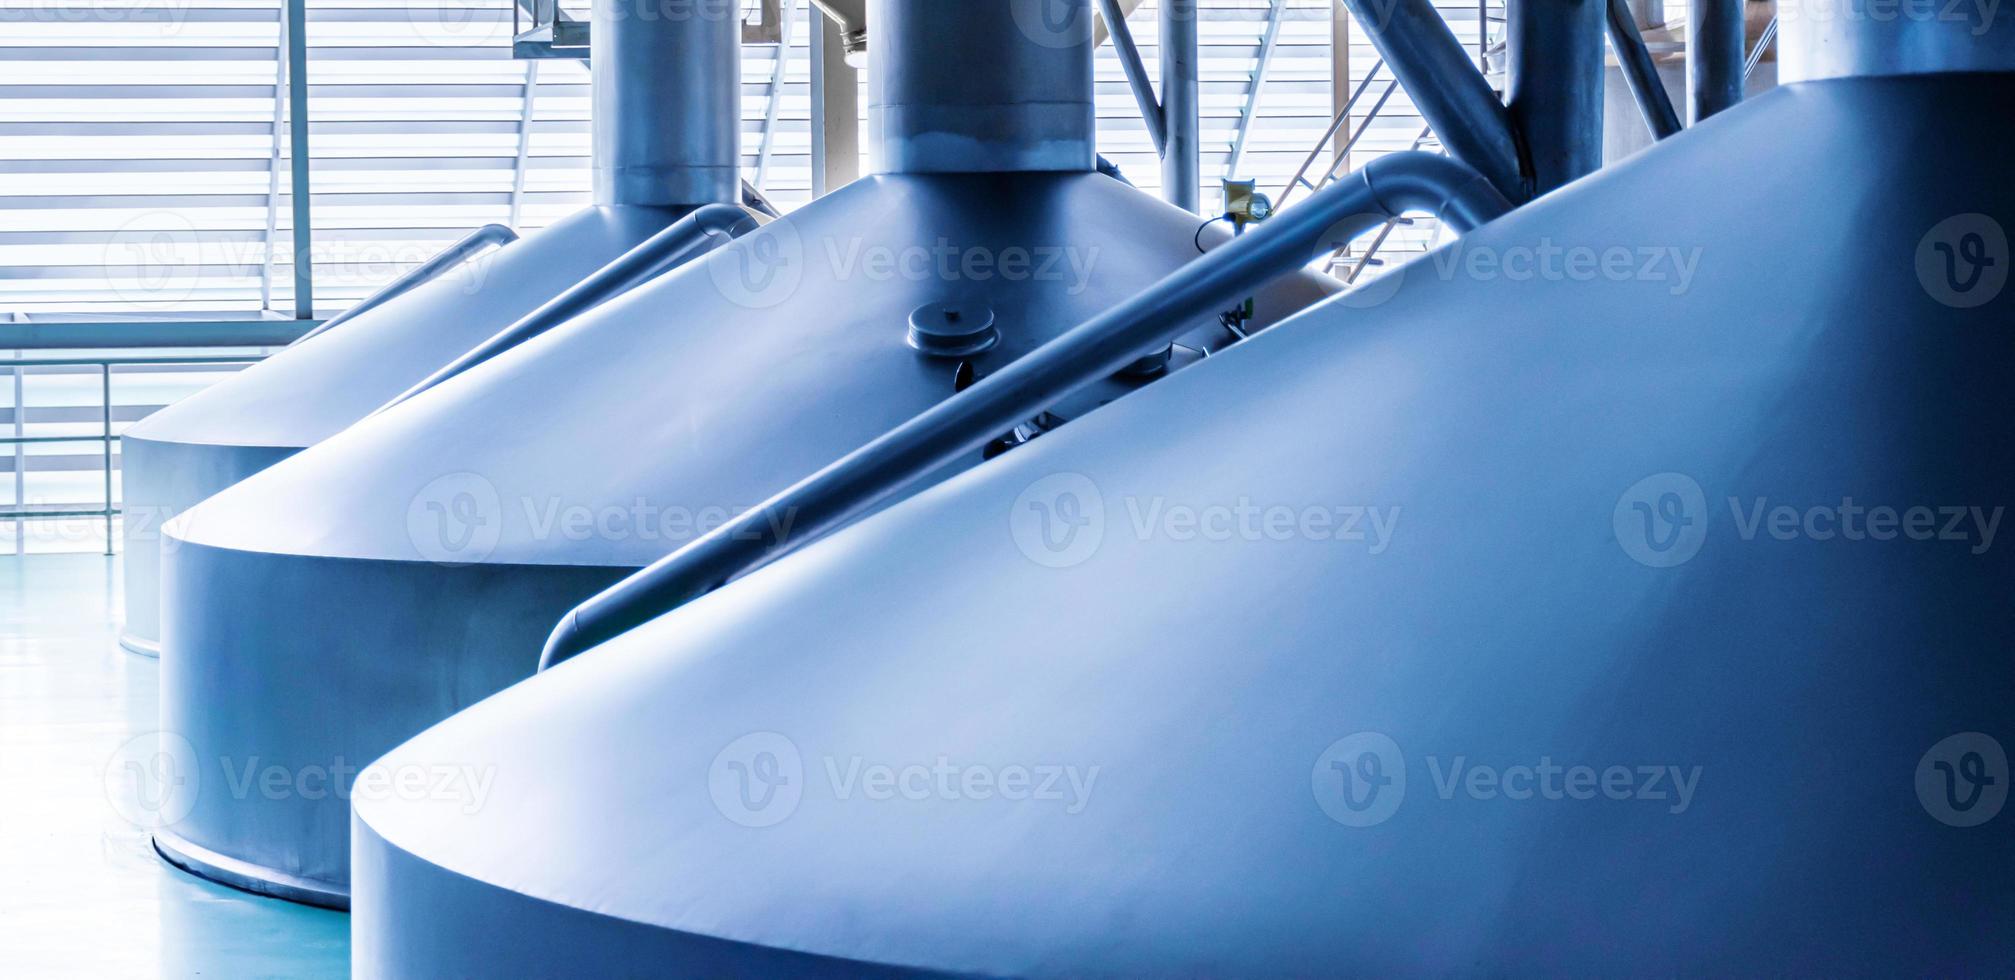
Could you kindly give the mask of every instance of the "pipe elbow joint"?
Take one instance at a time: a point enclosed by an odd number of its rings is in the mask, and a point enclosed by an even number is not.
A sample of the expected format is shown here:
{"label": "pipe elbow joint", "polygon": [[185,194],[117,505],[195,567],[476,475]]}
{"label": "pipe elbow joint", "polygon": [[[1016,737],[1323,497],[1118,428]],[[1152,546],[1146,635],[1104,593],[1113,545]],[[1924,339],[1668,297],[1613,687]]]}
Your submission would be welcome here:
{"label": "pipe elbow joint", "polygon": [[724,236],[729,239],[737,238],[757,229],[759,225],[753,216],[743,207],[728,204],[710,203],[697,208],[688,217],[704,235],[711,236]]}
{"label": "pipe elbow joint", "polygon": [[589,644],[579,622],[579,610],[575,609],[568,612],[556,626],[546,641],[537,669],[542,672],[583,652]]}
{"label": "pipe elbow joint", "polygon": [[1374,200],[1393,217],[1408,211],[1428,211],[1462,232],[1472,230],[1512,210],[1512,205],[1481,173],[1451,158],[1418,150],[1387,155],[1363,167],[1361,172]]}

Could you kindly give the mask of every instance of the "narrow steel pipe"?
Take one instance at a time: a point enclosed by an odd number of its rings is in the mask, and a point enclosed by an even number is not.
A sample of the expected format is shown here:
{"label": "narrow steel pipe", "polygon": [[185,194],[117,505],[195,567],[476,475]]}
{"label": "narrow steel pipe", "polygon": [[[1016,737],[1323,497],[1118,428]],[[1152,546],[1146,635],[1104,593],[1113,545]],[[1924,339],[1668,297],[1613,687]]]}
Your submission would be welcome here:
{"label": "narrow steel pipe", "polygon": [[1622,74],[1654,139],[1661,140],[1678,133],[1683,127],[1676,108],[1666,89],[1627,0],[1607,0],[1607,25],[1610,44],[1617,57]]}
{"label": "narrow steel pipe", "polygon": [[1141,56],[1118,0],[1097,0],[1115,50],[1157,154],[1165,154],[1167,146],[1166,120]]}
{"label": "narrow steel pipe", "polygon": [[373,414],[387,410],[565,322],[630,291],[699,256],[704,255],[757,228],[755,220],[743,209],[719,203],[703,206],[653,236],[625,254],[380,407]]}
{"label": "narrow steel pipe", "polygon": [[1694,124],[1740,103],[1744,94],[1744,69],[1748,52],[1745,43],[1744,0],[1690,0],[1688,33],[1689,117]]}
{"label": "narrow steel pipe", "polygon": [[1750,52],[1745,62],[1743,74],[1746,89],[1746,83],[1753,75],[1771,46],[1775,41],[1780,28],[1778,19],[1774,16],[1768,23]]}
{"label": "narrow steel pipe", "polygon": [[1163,199],[1193,213],[1201,209],[1201,165],[1199,85],[1199,28],[1197,0],[1160,0],[1161,104],[1166,137],[1162,153]]}
{"label": "narrow steel pipe", "polygon": [[1506,198],[1519,203],[1533,196],[1529,162],[1505,107],[1439,13],[1428,0],[1342,0],[1449,152],[1483,174]]}
{"label": "narrow steel pipe", "polygon": [[307,32],[307,0],[284,0],[284,32],[286,48],[287,122],[289,152],[295,318],[305,320],[314,318],[314,273],[310,128],[311,122]]}
{"label": "narrow steel pipe", "polygon": [[1456,229],[1469,230],[1508,211],[1511,205],[1483,176],[1460,162],[1431,153],[1407,152],[1386,156],[1173,273],[1146,291],[1054,340],[577,607],[564,617],[546,644],[540,667],[545,669],[700,596],[800,544],[836,529],[879,505],[901,490],[1048,408],[1074,390],[1120,370],[1189,329],[1199,316],[1218,310],[1407,211],[1430,211]]}
{"label": "narrow steel pipe", "polygon": [[519,236],[514,230],[502,224],[489,224],[478,228],[341,313],[295,340],[296,345],[320,335],[353,318],[378,307],[433,280],[492,246],[501,247],[517,240]]}
{"label": "narrow steel pipe", "polygon": [[1604,0],[1516,0],[1507,7],[1508,111],[1511,126],[1522,138],[1527,150],[1534,193],[1547,193],[1598,170],[1602,164],[1605,66],[1603,39],[1607,5]]}

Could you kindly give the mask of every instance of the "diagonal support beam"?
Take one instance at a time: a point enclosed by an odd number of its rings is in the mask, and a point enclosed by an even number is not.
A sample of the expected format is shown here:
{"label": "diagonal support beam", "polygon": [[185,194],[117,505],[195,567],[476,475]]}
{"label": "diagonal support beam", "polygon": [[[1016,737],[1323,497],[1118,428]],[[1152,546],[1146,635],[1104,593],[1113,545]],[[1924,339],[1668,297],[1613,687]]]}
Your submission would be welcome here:
{"label": "diagonal support beam", "polygon": [[1481,173],[1512,202],[1525,202],[1534,196],[1528,160],[1514,132],[1508,111],[1429,0],[1342,0],[1426,120],[1452,154]]}
{"label": "diagonal support beam", "polygon": [[1288,0],[1273,0],[1262,38],[1255,68],[1224,174],[1227,179],[1234,177],[1242,161],[1251,128],[1255,120],[1268,76]]}
{"label": "diagonal support beam", "polygon": [[1158,155],[1167,153],[1167,134],[1163,108],[1155,93],[1142,59],[1118,0],[1098,0],[1103,22],[1109,30],[1114,47],[1137,103],[1144,123]]}
{"label": "diagonal support beam", "polygon": [[1668,94],[1627,0],[1607,0],[1607,26],[1610,45],[1615,52],[1624,78],[1654,139],[1661,140],[1678,133],[1682,127],[1675,105]]}

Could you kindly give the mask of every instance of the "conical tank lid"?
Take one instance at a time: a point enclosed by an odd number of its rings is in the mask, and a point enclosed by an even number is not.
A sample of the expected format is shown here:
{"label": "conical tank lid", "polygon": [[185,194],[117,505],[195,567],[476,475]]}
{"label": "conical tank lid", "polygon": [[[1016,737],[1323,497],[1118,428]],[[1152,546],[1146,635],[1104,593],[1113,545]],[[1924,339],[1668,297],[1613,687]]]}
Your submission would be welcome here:
{"label": "conical tank lid", "polygon": [[2015,857],[2003,811],[2015,695],[2004,507],[2015,495],[2008,231],[2015,209],[1996,115],[2015,102],[2015,78],[2005,74],[1843,79],[1781,88],[1394,272],[1384,287],[1335,301],[464,712],[381,760],[379,767],[460,764],[496,773],[485,804],[359,802],[359,968],[453,973],[487,964],[457,918],[522,925],[513,963],[528,969],[688,955],[712,968],[871,966],[982,974],[1159,975],[1511,972],[1994,972],[2006,964],[2015,891],[1991,869]]}

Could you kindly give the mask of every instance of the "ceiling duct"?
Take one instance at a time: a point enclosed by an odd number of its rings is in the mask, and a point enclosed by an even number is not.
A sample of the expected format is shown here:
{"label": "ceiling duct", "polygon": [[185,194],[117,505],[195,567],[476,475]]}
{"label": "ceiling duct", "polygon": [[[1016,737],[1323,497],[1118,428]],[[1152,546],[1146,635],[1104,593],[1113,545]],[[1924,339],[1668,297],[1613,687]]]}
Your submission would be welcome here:
{"label": "ceiling duct", "polygon": [[[200,760],[246,759],[295,768],[372,758],[449,714],[534,672],[551,625],[576,603],[830,462],[1181,268],[1224,232],[1094,170],[1091,31],[1084,3],[1049,5],[1067,17],[1034,17],[1020,0],[874,4],[871,85],[880,170],[725,247],[424,391],[193,509],[169,528],[174,552],[164,568],[163,725],[187,737]],[[332,906],[347,900],[347,801],[203,793],[155,839],[179,863],[229,882]],[[1333,292],[1333,280],[1302,273],[1255,292],[1255,319],[1234,330],[1218,310],[1196,310],[1179,345],[1144,346],[1128,369],[1013,425],[924,484],[1020,444]]]}
{"label": "ceiling duct", "polygon": [[[156,654],[160,638],[158,587],[163,523],[209,496],[341,430],[496,333],[528,317],[633,249],[659,271],[753,227],[724,208],[738,201],[739,23],[732,9],[717,17],[623,16],[623,5],[648,0],[596,0],[592,67],[594,204],[522,241],[499,225],[485,229],[263,362],[158,412],[125,431],[122,447],[126,615],[122,643],[139,653]],[[574,295],[575,301],[606,301],[606,292]],[[504,247],[477,257],[491,243]]]}
{"label": "ceiling duct", "polygon": [[[1025,975],[1656,974],[1974,975],[2006,969],[2015,885],[1991,872],[2012,860],[2006,742],[2015,732],[2011,549],[1993,533],[2015,491],[2009,234],[2015,203],[1998,117],[2015,103],[2015,21],[1898,26],[1870,17],[1848,47],[1872,74],[1808,73],[1391,273],[1382,291],[1332,302],[964,478],[934,488],[454,717],[373,764],[384,773],[447,764],[500,774],[479,810],[460,799],[358,801],[354,951],[361,973],[416,976],[515,971]],[[1786,66],[1828,60],[1787,49]]]}

